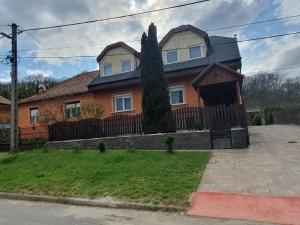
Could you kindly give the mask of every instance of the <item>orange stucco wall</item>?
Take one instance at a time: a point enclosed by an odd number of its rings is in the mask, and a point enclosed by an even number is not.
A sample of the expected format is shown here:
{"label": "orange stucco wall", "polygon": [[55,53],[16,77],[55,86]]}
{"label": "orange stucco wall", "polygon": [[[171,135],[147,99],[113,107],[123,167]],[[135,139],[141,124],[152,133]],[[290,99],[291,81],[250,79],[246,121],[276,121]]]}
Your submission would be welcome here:
{"label": "orange stucco wall", "polygon": [[[46,128],[38,124],[30,124],[30,108],[42,108],[46,103],[48,107],[51,107],[52,111],[59,110],[59,104],[75,101],[79,101],[82,103],[86,101],[92,101],[102,105],[104,109],[103,117],[107,117],[118,114],[138,114],[142,112],[141,102],[142,98],[141,90],[139,84],[121,87],[102,90],[91,93],[80,94],[71,96],[65,97],[59,100],[56,99],[32,102],[27,103],[23,103],[19,105],[19,124],[21,137],[22,139],[41,138],[47,138],[47,132]],[[172,107],[175,108],[190,106],[198,106],[202,104],[201,99],[199,103],[199,101],[197,93],[190,83],[193,77],[187,77],[179,79],[169,79],[169,86],[179,86],[179,85],[184,87],[184,98],[185,104]],[[133,110],[129,112],[116,113],[114,109],[114,96],[123,94],[131,94],[132,96]]]}
{"label": "orange stucco wall", "polygon": [[1,105],[0,103],[0,124],[3,123],[10,123],[10,105]]}

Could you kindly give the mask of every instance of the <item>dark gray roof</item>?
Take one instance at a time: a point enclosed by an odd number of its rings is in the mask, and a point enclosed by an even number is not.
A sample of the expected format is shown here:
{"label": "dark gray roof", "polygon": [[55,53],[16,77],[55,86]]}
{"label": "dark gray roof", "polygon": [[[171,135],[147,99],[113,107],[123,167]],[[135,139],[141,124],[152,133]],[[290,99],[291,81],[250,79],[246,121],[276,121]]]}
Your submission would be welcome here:
{"label": "dark gray roof", "polygon": [[[196,59],[187,61],[164,65],[164,70],[167,75],[178,71],[199,68],[204,67],[215,61],[220,62],[228,62],[242,59],[241,58],[238,46],[235,38],[222,37],[218,36],[210,36],[209,39],[211,45],[211,49],[208,56],[203,58]],[[125,73],[110,76],[102,77],[98,76],[88,85],[89,89],[97,89],[97,86],[105,85],[118,82],[117,83],[127,81],[132,80],[137,80],[141,74],[138,68],[137,70]]]}

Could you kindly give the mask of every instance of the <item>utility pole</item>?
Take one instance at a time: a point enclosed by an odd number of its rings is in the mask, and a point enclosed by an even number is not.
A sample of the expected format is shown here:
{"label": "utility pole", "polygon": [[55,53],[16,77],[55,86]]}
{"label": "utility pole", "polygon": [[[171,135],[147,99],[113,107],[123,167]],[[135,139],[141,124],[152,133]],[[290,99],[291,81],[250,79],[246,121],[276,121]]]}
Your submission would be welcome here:
{"label": "utility pole", "polygon": [[18,33],[17,30],[17,26],[14,22],[11,26],[12,28],[12,45],[11,66],[11,119],[10,140],[10,152],[14,153],[18,151],[18,91],[17,82],[18,78],[17,73],[17,37]]}
{"label": "utility pole", "polygon": [[17,34],[18,36],[17,25],[14,23],[10,25],[12,29],[12,34],[10,35],[6,34],[2,32],[0,34],[4,37],[11,39],[12,43],[12,52],[10,57],[11,69],[11,117],[10,138],[10,153],[14,153],[18,151],[18,101],[17,72]]}
{"label": "utility pole", "polygon": [[10,57],[11,69],[11,117],[10,138],[10,153],[14,153],[18,151],[18,101],[17,72],[17,37],[18,33],[17,29],[17,25],[13,23],[11,26],[12,30],[12,34],[10,35],[6,34],[2,32],[0,34],[4,37],[11,39],[12,43],[12,52]]}

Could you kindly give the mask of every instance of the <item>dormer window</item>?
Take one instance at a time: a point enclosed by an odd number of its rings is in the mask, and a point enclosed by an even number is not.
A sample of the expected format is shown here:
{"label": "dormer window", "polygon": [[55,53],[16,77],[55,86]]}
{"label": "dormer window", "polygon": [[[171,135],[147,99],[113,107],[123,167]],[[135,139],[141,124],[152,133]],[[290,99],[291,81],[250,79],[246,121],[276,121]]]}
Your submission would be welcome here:
{"label": "dormer window", "polygon": [[103,67],[103,76],[108,76],[113,74],[112,69],[112,64],[105,64]]}
{"label": "dormer window", "polygon": [[132,70],[131,65],[131,61],[129,60],[122,60],[121,63],[121,72],[123,73],[128,72]]}
{"label": "dormer window", "polygon": [[166,60],[167,64],[175,63],[178,62],[178,54],[177,50],[169,50],[171,51],[167,51],[166,54]]}
{"label": "dormer window", "polygon": [[189,57],[190,61],[191,59],[195,59],[199,58],[204,57],[203,50],[203,46],[193,46],[188,48]]}

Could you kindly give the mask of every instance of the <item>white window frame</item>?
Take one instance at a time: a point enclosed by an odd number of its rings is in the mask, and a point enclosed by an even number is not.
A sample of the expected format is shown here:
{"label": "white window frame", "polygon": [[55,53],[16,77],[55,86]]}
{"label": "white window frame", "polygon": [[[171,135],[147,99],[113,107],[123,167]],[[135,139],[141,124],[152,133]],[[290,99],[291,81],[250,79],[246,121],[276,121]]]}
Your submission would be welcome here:
{"label": "white window frame", "polygon": [[[81,106],[80,101],[74,101],[72,102],[66,103],[65,106],[65,113],[67,118],[67,109],[70,109],[71,110],[70,113],[70,117],[66,119],[70,119],[77,118],[80,116],[78,115],[79,116],[75,116],[72,114],[72,109],[75,108],[75,109],[79,107],[79,111]],[[71,107],[71,105],[73,105],[76,107]],[[80,110],[79,113],[80,114]]]}
{"label": "white window frame", "polygon": [[[33,107],[29,109],[29,118],[30,124],[36,124],[38,121],[39,108],[37,107]],[[32,114],[30,113],[34,110],[36,110],[37,111],[36,116],[34,121],[32,121],[31,117],[32,119]]]}
{"label": "white window frame", "polygon": [[[170,104],[173,106],[186,104],[185,93],[184,85],[178,85],[176,86],[171,86],[168,88],[169,92]],[[174,91],[179,91],[177,90],[182,90],[182,92],[183,102],[181,103],[174,103],[173,105],[172,100],[171,92]]]}
{"label": "white window frame", "polygon": [[[180,62],[179,61],[179,57],[178,50],[176,49],[172,49],[174,50],[169,50],[165,52],[166,65],[167,64],[171,64]],[[167,54],[171,52],[176,52],[177,57],[177,61],[173,62],[168,62],[168,59]]]}
{"label": "white window frame", "polygon": [[[125,60],[120,60],[120,65],[121,73],[124,73],[132,71],[132,66],[131,59],[123,59]],[[126,61],[129,61],[130,67],[131,68],[127,71],[123,71],[122,68],[123,70],[122,63]]]}
{"label": "white window frame", "polygon": [[[133,99],[132,94],[128,93],[129,94],[115,95],[113,98],[114,108],[114,112],[118,113],[121,112],[125,112],[132,111],[133,109]],[[123,110],[119,110],[118,112],[117,108],[117,101],[116,103],[117,98],[122,98]],[[126,109],[125,111],[125,103],[124,99],[127,98],[130,97],[131,101],[131,107],[130,109]]]}
{"label": "white window frame", "polygon": [[[113,75],[113,67],[112,63],[106,63],[108,64],[103,64],[103,76],[108,76]],[[109,66],[110,65],[112,69],[111,72],[111,74],[105,74],[105,66]]]}
{"label": "white window frame", "polygon": [[[205,57],[204,54],[204,46],[202,45],[194,45],[192,46],[188,46],[188,50],[187,48],[188,54],[188,59],[191,60]],[[190,48],[196,48],[194,47],[199,47],[200,49],[200,57],[191,58],[190,55]]]}

